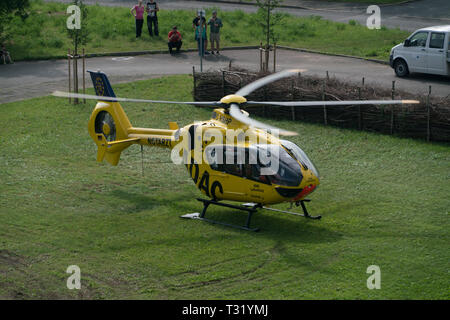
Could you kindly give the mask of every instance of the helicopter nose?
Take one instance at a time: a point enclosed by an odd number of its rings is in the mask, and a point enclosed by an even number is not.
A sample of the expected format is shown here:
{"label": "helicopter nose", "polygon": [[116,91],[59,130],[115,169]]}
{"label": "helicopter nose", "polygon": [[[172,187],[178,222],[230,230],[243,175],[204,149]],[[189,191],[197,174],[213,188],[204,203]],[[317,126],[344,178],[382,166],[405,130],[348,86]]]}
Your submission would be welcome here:
{"label": "helicopter nose", "polygon": [[292,200],[296,201],[300,200],[307,196],[309,194],[313,192],[317,187],[317,185],[315,184],[310,184],[308,185],[302,189],[302,191]]}

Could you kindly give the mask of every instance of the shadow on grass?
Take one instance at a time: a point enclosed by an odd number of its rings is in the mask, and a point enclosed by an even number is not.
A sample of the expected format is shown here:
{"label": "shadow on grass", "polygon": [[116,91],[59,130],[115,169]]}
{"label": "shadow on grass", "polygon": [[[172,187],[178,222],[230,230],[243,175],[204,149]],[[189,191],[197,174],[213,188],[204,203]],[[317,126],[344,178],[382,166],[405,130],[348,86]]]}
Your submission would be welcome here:
{"label": "shadow on grass", "polygon": [[132,205],[125,210],[122,210],[123,213],[135,213],[154,209],[160,206],[167,205],[167,199],[163,199],[158,197],[153,197],[149,196],[139,193],[133,193],[117,189],[111,192],[112,196],[119,198],[123,200],[127,200]]}
{"label": "shadow on grass", "polygon": [[[244,233],[253,234],[257,237],[265,237],[281,241],[288,241],[314,243],[331,242],[337,242],[342,236],[341,234],[322,226],[322,221],[318,220],[312,220],[301,217],[290,217],[282,213],[278,214],[260,210],[253,215],[250,227],[253,228],[257,227],[261,231],[254,233],[254,232],[231,228],[226,226],[206,222],[192,221],[195,223],[206,223],[214,228],[226,230],[232,230],[238,233]],[[220,209],[213,211],[207,211],[205,218],[241,226],[245,225],[247,217],[247,213],[231,209]]]}
{"label": "shadow on grass", "polygon": [[[266,237],[281,241],[291,241],[312,243],[333,242],[337,241],[343,236],[339,233],[322,226],[323,222],[320,220],[312,220],[297,216],[293,217],[282,213],[279,214],[260,210],[253,215],[250,227],[257,227],[261,230],[256,233],[211,223],[194,220],[180,220],[180,223],[190,223],[194,228],[196,224],[206,224],[218,230],[228,230],[239,233],[257,237]],[[123,213],[135,213],[150,210],[154,210],[160,207],[170,208],[170,211],[177,212],[179,216],[186,213],[201,212],[203,205],[200,203],[192,202],[186,203],[186,199],[191,198],[193,194],[181,194],[162,196],[150,196],[137,193],[132,193],[121,190],[115,190],[111,193],[114,196],[128,201],[133,205]],[[216,208],[212,206],[208,210],[206,214],[206,218],[236,225],[245,225],[247,217],[247,213],[232,209]],[[217,236],[223,238],[223,234]],[[194,210],[192,204],[195,204]]]}

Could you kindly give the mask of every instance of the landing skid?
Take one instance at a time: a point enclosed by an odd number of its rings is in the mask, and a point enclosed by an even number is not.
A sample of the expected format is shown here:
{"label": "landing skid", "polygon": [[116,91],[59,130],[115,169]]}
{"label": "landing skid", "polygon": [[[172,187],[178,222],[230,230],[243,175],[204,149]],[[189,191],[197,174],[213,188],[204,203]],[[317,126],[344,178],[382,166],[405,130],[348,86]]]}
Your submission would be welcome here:
{"label": "landing skid", "polygon": [[[303,210],[303,214],[295,212],[290,211],[282,210],[266,207],[263,206],[262,209],[279,212],[286,213],[299,216],[302,216],[306,218],[317,220],[321,219],[321,216],[311,216],[308,212],[304,203],[305,202],[309,202],[312,200],[306,199],[305,200],[301,200],[295,203],[298,207],[300,204]],[[291,207],[292,209],[292,204]]]}
{"label": "landing skid", "polygon": [[[296,202],[296,206],[302,205],[301,206],[303,210],[303,214],[295,212],[276,209],[268,207],[262,206],[256,203],[245,203],[241,206],[218,202],[219,201],[197,198],[197,200],[203,202],[204,207],[201,213],[192,213],[181,216],[181,218],[192,219],[199,220],[207,222],[226,226],[231,227],[248,231],[259,231],[259,228],[250,228],[251,217],[257,210],[259,208],[272,211],[286,213],[303,217],[316,220],[321,219],[321,216],[313,216],[309,215],[304,202],[308,202],[311,200],[303,200]],[[206,212],[210,204],[236,209],[249,212],[246,220],[246,224],[243,226],[231,224],[214,220],[205,218]]]}
{"label": "landing skid", "polygon": [[[259,228],[250,228],[250,224],[253,213],[257,212],[257,208],[261,206],[258,204],[254,204],[251,206],[243,206],[233,205],[225,203],[221,203],[217,201],[198,198],[196,200],[203,202],[204,207],[201,213],[194,213],[188,214],[181,216],[181,218],[194,219],[216,224],[227,226],[248,231],[255,231],[253,232],[259,231]],[[248,215],[246,220],[246,224],[243,226],[236,225],[227,223],[205,218],[206,211],[210,204],[246,211],[247,211]]]}

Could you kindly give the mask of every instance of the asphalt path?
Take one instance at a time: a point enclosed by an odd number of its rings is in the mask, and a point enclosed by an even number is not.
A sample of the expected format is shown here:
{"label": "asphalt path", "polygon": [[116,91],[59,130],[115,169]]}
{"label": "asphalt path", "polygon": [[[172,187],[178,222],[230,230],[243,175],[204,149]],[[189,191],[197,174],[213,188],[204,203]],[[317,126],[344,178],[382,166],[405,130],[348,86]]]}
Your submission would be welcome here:
{"label": "asphalt path", "polygon": [[[397,27],[404,30],[411,31],[432,25],[439,25],[450,24],[450,0],[418,0],[396,5],[381,6],[381,25],[392,28]],[[350,20],[355,20],[365,26],[370,14],[367,14],[367,8],[370,4],[341,3],[337,2],[319,1],[285,0],[281,4],[288,7],[279,9],[280,10],[298,16],[309,16],[314,15],[322,17],[329,20],[346,23]],[[220,10],[232,11],[237,9],[247,12],[257,12],[257,7],[250,3],[239,0],[207,1],[171,0],[158,0],[160,10],[188,9],[209,8],[214,7]],[[93,4],[97,3],[102,5],[131,7],[138,1],[126,0],[83,0],[88,4]],[[71,0],[57,0],[66,3],[72,2]]]}
{"label": "asphalt path", "polygon": [[[436,96],[450,96],[450,79],[445,77],[417,74],[405,79],[396,78],[394,71],[387,65],[351,58],[332,56],[278,49],[277,54],[277,71],[289,68],[305,69],[303,74],[325,76],[327,70],[330,77],[359,84],[364,76],[366,85],[373,85],[390,88],[394,79],[398,89],[414,93],[427,94],[429,84],[432,88],[432,94]],[[40,96],[47,95],[56,90],[68,91],[67,66],[67,60],[47,60],[30,62],[18,62],[12,65],[0,65],[0,103],[10,102]],[[132,57],[99,57],[86,59],[87,70],[101,70],[108,75],[112,84],[152,78],[163,75],[192,73],[193,65],[198,72],[200,68],[200,61],[197,52],[183,52],[178,55],[172,56],[168,54],[150,54]],[[231,60],[232,65],[244,67],[256,71],[259,67],[259,52],[257,49],[223,51],[221,56],[208,56],[203,61],[203,70],[218,70],[228,67]],[[92,87],[90,79],[87,75],[86,83],[88,87]],[[134,98],[140,98],[137,92]]]}

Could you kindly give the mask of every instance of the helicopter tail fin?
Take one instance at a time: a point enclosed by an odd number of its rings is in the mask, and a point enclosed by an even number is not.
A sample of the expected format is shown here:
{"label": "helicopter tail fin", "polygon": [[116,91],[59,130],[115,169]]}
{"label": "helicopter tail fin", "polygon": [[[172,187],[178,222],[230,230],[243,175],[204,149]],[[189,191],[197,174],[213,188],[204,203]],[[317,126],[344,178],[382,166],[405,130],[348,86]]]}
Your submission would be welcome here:
{"label": "helicopter tail fin", "polygon": [[96,94],[98,96],[116,97],[116,96],[106,75],[106,74],[100,71],[95,72],[93,71],[88,71],[90,70],[86,71],[89,72],[91,77]]}
{"label": "helicopter tail fin", "polygon": [[[140,140],[135,138],[130,139],[128,135],[128,131],[132,126],[120,103],[115,101],[99,101],[93,111],[88,124],[88,130],[92,138],[97,145],[98,149],[97,157],[97,161],[102,162],[104,159],[113,165],[117,165],[120,158],[121,152],[132,144]],[[96,72],[89,71],[97,96],[117,97],[114,92],[106,75],[100,71]]]}

